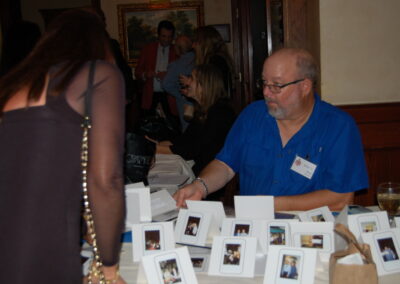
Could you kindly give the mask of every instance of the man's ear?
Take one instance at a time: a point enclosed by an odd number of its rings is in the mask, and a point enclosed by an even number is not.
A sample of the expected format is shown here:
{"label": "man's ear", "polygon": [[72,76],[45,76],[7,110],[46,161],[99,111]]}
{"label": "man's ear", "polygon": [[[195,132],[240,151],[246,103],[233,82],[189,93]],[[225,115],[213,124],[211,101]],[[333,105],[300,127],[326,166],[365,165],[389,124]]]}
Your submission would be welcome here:
{"label": "man's ear", "polygon": [[313,87],[313,83],[312,82],[309,78],[305,78],[303,82],[302,81],[302,85],[303,93],[305,94],[309,94],[311,91]]}

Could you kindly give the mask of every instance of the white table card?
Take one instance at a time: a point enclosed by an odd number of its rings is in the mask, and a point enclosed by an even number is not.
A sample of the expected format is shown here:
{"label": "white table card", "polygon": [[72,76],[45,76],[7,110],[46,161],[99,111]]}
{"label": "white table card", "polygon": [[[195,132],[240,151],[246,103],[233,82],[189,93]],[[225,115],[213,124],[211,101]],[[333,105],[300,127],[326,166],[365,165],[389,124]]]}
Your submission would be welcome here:
{"label": "white table card", "polygon": [[141,265],[139,269],[137,283],[145,283],[143,275],[144,273],[148,284],[182,283],[187,284],[197,284],[198,282],[190,258],[187,247],[183,247],[143,257]]}
{"label": "white table card", "polygon": [[175,239],[177,243],[189,244],[193,245],[204,246],[207,244],[211,244],[212,237],[215,235],[218,230],[216,227],[215,223],[212,222],[212,213],[208,212],[201,212],[184,209],[181,209],[179,212],[177,222],[175,228]]}
{"label": "white table card", "polygon": [[126,222],[128,226],[132,224],[136,224],[140,222],[151,222],[152,219],[150,201],[150,189],[147,187],[139,187],[135,184],[127,185],[125,190],[126,200],[126,208],[127,212],[126,217]]}
{"label": "white table card", "polygon": [[390,226],[387,213],[386,211],[381,211],[377,212],[365,213],[350,215],[348,215],[347,225],[350,230],[355,236],[359,240],[362,233],[368,233],[377,231],[390,229]]}
{"label": "white table card", "polygon": [[264,284],[274,283],[279,284],[298,284],[302,283],[306,284],[310,284],[314,283],[316,262],[317,256],[317,250],[309,249],[295,248],[274,246],[270,248],[268,253],[264,279]]}
{"label": "white table card", "polygon": [[377,272],[379,276],[396,273],[400,272],[400,228],[392,229],[370,232],[372,233],[362,233],[361,236],[363,242],[369,244],[371,249],[372,256],[377,268]]}
{"label": "white table card", "polygon": [[326,262],[329,261],[330,254],[335,251],[334,244],[334,232],[333,230],[334,226],[333,222],[295,222],[291,223],[292,245],[293,247],[304,248],[309,248],[318,249],[321,260]]}
{"label": "white table card", "polygon": [[298,224],[298,219],[281,219],[277,220],[263,220],[261,233],[260,236],[260,241],[261,247],[264,253],[268,252],[270,246],[292,246],[292,241],[291,226],[290,224],[294,222]]}
{"label": "white table card", "polygon": [[335,222],[335,219],[328,207],[328,206],[318,208],[298,213],[298,215],[301,221],[306,222],[324,222],[328,221],[331,222]]}
{"label": "white table card", "polygon": [[236,218],[245,219],[267,219],[269,220],[274,219],[274,200],[273,196],[234,196],[235,216]]}
{"label": "white table card", "polygon": [[234,237],[218,236],[214,238],[212,247],[210,263],[208,273],[210,275],[212,275],[242,277],[254,277],[257,243],[257,239],[253,237]]}
{"label": "white table card", "polygon": [[162,223],[156,223],[136,224],[132,225],[132,237],[133,261],[136,262],[140,261],[143,256],[152,254],[157,253],[162,251],[171,250],[175,248],[175,243],[173,227],[173,222],[164,222]]}
{"label": "white table card", "polygon": [[215,223],[218,229],[221,228],[223,219],[226,217],[223,205],[223,203],[219,201],[202,201],[186,200],[186,203],[189,210],[203,212],[208,212],[212,213],[213,223]]}

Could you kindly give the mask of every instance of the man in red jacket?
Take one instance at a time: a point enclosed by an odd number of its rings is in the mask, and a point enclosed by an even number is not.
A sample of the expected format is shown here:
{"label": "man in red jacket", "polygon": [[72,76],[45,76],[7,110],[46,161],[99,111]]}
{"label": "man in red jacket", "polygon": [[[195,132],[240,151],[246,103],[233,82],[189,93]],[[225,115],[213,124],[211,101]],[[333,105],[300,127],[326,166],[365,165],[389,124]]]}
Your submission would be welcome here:
{"label": "man in red jacket", "polygon": [[174,36],[175,28],[171,21],[162,20],[158,25],[158,41],[148,44],[142,50],[135,71],[135,77],[139,80],[143,80],[143,91],[141,104],[141,108],[153,115],[159,102],[160,103],[166,115],[177,114],[175,98],[165,93],[161,86],[161,82],[164,77],[165,76],[168,64],[177,58],[174,47],[172,43]]}

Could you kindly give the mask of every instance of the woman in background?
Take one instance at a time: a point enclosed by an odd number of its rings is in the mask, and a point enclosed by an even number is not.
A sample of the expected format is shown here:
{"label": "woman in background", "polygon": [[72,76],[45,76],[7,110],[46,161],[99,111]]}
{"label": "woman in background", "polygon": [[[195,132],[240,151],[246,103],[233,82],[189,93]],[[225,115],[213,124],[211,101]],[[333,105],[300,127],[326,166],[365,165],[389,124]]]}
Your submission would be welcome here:
{"label": "woman in background", "polygon": [[157,144],[157,153],[172,154],[177,154],[188,160],[194,160],[193,172],[197,175],[215,156],[223,146],[225,139],[236,117],[224,87],[223,76],[220,70],[211,64],[202,65],[196,66],[192,72],[192,79],[188,88],[188,97],[193,99],[195,109],[194,116],[186,130],[182,135],[171,141],[163,141]]}
{"label": "woman in background", "polygon": [[1,79],[0,84],[0,235],[0,249],[2,256],[0,262],[0,283],[24,283],[59,284],[82,283],[82,268],[80,256],[80,236],[82,204],[82,170],[81,161],[82,125],[90,66],[94,66],[94,85],[90,107],[92,127],[89,133],[88,191],[97,235],[97,243],[103,265],[102,270],[108,283],[125,283],[117,273],[120,245],[120,237],[123,230],[125,209],[123,175],[122,171],[124,138],[124,84],[120,73],[114,64],[109,45],[109,37],[100,18],[92,12],[73,10],[64,13],[54,20],[27,58]]}

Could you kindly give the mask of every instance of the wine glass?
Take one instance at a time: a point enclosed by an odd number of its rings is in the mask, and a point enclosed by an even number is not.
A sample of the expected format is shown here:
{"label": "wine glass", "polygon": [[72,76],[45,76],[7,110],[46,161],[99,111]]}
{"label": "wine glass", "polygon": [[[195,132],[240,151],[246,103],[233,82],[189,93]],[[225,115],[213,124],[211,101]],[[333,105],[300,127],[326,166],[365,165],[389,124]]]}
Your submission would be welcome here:
{"label": "wine glass", "polygon": [[381,210],[386,210],[389,216],[392,217],[396,215],[398,211],[400,204],[400,183],[398,182],[385,182],[378,185],[377,194],[377,198],[379,206]]}

